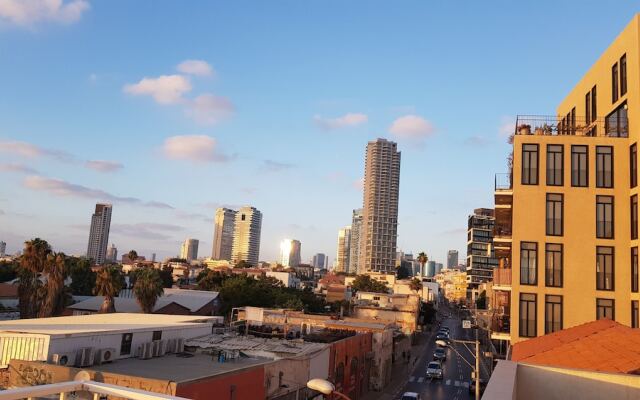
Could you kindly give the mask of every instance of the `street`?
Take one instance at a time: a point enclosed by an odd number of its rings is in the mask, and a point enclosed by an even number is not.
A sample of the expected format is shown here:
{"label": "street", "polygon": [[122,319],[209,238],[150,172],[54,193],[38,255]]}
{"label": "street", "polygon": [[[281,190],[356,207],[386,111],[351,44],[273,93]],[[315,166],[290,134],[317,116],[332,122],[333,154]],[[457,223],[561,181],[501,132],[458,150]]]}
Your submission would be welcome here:
{"label": "street", "polygon": [[[469,394],[469,384],[472,368],[450,348],[446,348],[447,354],[446,360],[443,364],[443,380],[426,378],[426,366],[433,358],[434,351],[437,347],[435,343],[435,332],[433,332],[428,342],[411,371],[406,383],[396,396],[399,400],[404,392],[418,392],[423,399],[456,400],[474,399],[474,396]],[[441,326],[449,326],[452,339],[471,340],[472,331],[468,332],[462,329],[460,320],[454,311],[444,308]],[[456,350],[469,362],[473,365],[474,359],[471,353],[458,343]]]}

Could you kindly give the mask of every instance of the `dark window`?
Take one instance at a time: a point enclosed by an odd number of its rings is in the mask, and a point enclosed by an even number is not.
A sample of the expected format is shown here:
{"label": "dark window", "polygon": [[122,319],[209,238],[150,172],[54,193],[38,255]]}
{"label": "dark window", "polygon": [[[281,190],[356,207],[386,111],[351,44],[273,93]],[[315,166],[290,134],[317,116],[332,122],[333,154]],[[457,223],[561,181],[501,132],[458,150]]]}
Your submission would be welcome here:
{"label": "dark window", "polygon": [[632,247],[631,250],[631,292],[639,292],[639,277],[638,254],[638,247]]}
{"label": "dark window", "polygon": [[605,130],[607,136],[616,137],[628,137],[628,119],[627,106],[626,101],[619,106],[611,113],[606,117],[605,122]]}
{"label": "dark window", "polygon": [[587,124],[591,124],[591,93],[587,92],[585,96],[585,119]]}
{"label": "dark window", "polygon": [[520,272],[520,284],[535,285],[537,284],[537,243],[533,242],[521,242]]}
{"label": "dark window", "polygon": [[547,177],[547,185],[554,186],[563,186],[563,145],[547,145],[547,161],[546,165]]}
{"label": "dark window", "polygon": [[594,86],[591,91],[591,115],[592,121],[598,120],[597,119],[597,91],[596,86]]}
{"label": "dark window", "polygon": [[598,320],[606,318],[613,320],[615,320],[615,303],[613,299],[605,299],[597,298],[596,301],[597,311],[596,316]]}
{"label": "dark window", "polygon": [[631,303],[631,327],[634,328],[639,328],[639,317],[640,319],[639,310],[639,301],[637,300],[632,300]]}
{"label": "dark window", "polygon": [[556,193],[548,193],[546,196],[546,235],[553,236],[563,236],[563,195]]}
{"label": "dark window", "polygon": [[612,77],[611,75],[612,81],[612,103],[614,103],[618,100],[619,96],[618,85],[618,63],[615,63],[612,67]]}
{"label": "dark window", "polygon": [[613,196],[596,196],[596,238],[613,239],[614,237],[614,200]]}
{"label": "dark window", "polygon": [[519,331],[520,337],[537,337],[536,330],[537,321],[536,308],[536,294],[522,293],[520,295],[520,310]]}
{"label": "dark window", "polygon": [[613,188],[613,146],[596,146],[596,187],[601,188]]}
{"label": "dark window", "polygon": [[621,57],[620,62],[620,96],[624,96],[626,94],[627,90],[627,71],[626,58],[626,54],[625,54]]}
{"label": "dark window", "polygon": [[131,352],[132,339],[133,335],[132,333],[124,333],[123,335],[122,333],[121,343],[120,354],[123,355],[129,355]]}
{"label": "dark window", "polygon": [[523,144],[522,151],[522,185],[538,185],[538,144]]}
{"label": "dark window", "polygon": [[562,296],[554,295],[545,295],[545,334],[556,332],[562,329]]}
{"label": "dark window", "polygon": [[631,239],[633,240],[638,239],[638,196],[634,194],[631,198],[630,214],[631,218]]}
{"label": "dark window", "polygon": [[615,269],[614,264],[614,247],[597,246],[596,275],[596,290],[614,290]]}
{"label": "dark window", "polygon": [[163,339],[162,338],[162,331],[153,331],[152,340],[154,341]]}
{"label": "dark window", "polygon": [[562,244],[552,244],[550,243],[545,245],[545,283],[547,287],[562,287],[563,269],[563,248]]}
{"label": "dark window", "polygon": [[630,187],[633,188],[637,186],[637,143],[634,143],[634,144],[630,146]]}
{"label": "dark window", "polygon": [[575,107],[571,110],[570,114],[571,122],[571,134],[574,135],[576,134],[576,111]]}
{"label": "dark window", "polygon": [[588,147],[583,145],[572,145],[571,150],[571,172],[572,186],[577,187],[588,187]]}

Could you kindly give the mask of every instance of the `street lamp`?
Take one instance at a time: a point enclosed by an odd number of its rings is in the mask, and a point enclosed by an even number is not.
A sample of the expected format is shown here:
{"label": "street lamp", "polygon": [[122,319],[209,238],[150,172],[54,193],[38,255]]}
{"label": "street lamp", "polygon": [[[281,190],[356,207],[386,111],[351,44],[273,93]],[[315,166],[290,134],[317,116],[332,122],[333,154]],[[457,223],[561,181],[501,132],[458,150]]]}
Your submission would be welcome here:
{"label": "street lamp", "polygon": [[336,395],[346,400],[352,400],[345,395],[341,393],[336,391],[334,384],[324,379],[320,379],[316,378],[317,379],[312,379],[307,382],[307,386],[308,388],[319,392],[323,394],[328,396],[332,394]]}

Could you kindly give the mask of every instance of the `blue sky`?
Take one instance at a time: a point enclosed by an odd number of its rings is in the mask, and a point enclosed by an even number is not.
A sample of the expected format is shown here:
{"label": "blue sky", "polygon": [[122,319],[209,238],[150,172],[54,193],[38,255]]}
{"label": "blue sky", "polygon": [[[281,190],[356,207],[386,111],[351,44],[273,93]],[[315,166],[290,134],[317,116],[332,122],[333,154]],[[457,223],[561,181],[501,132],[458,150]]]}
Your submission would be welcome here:
{"label": "blue sky", "polygon": [[45,0],[0,0],[0,240],[7,241],[9,253],[20,249],[23,241],[36,236],[46,238],[55,248],[73,254],[85,253],[91,212],[96,201],[114,202],[111,239],[122,253],[134,248],[147,257],[154,251],[161,257],[178,254],[180,242],[190,236],[201,240],[200,255],[210,255],[213,212],[218,205],[253,205],[264,213],[260,259],[274,260],[281,238],[301,239],[303,261],[320,251],[335,257],[337,229],[350,223],[351,209],[360,207],[366,141],[382,136],[398,141],[402,153],[398,248],[408,251],[426,251],[433,260],[445,261],[448,248],[465,253],[467,215],[476,207],[492,207],[494,173],[506,170],[506,136],[517,114],[553,114],[556,105],[636,13],[638,2],[620,1],[613,6],[599,1],[513,2],[254,1],[221,2],[66,0],[47,8]]}

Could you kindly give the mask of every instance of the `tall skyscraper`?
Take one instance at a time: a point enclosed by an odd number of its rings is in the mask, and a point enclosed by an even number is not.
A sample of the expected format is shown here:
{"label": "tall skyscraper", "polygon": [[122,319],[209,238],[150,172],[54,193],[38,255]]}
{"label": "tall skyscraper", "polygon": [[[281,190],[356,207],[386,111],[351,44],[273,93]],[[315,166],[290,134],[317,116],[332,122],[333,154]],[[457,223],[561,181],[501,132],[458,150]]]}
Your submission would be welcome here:
{"label": "tall skyscraper", "polygon": [[0,257],[5,257],[6,253],[6,242],[2,241],[0,241]]}
{"label": "tall skyscraper", "polygon": [[480,208],[474,210],[474,214],[468,217],[468,236],[467,259],[467,278],[469,282],[468,288],[471,292],[470,297],[475,298],[479,284],[491,280],[493,275],[493,270],[498,264],[498,260],[495,258],[493,246],[493,237],[495,221],[494,213],[493,209]]}
{"label": "tall skyscraper", "polygon": [[197,259],[198,255],[199,240],[195,239],[188,238],[182,243],[181,249],[180,258],[186,259],[187,261],[191,261]]}
{"label": "tall skyscraper", "polygon": [[401,156],[396,143],[385,139],[378,139],[368,143],[366,151],[362,221],[362,226],[360,230],[359,257],[358,267],[360,272],[376,271],[381,272],[395,272],[397,232],[398,206],[400,169],[400,160]]}
{"label": "tall skyscraper", "polygon": [[424,276],[428,277],[432,277],[435,276],[436,272],[436,262],[434,261],[427,261],[426,267],[426,271],[424,271]]}
{"label": "tall skyscraper", "polygon": [[343,272],[347,273],[354,272],[349,269],[350,264],[349,262],[351,242],[351,236],[350,234],[351,230],[351,226],[347,226],[339,230],[337,251],[335,264],[334,265],[334,270],[337,272]]}
{"label": "tall skyscraper", "polygon": [[360,249],[359,245],[360,241],[360,234],[362,227],[362,209],[353,210],[352,217],[352,221],[350,235],[350,243],[349,266],[348,268],[350,272],[356,273],[360,271],[358,266]]}
{"label": "tall skyscraper", "polygon": [[106,260],[115,263],[117,260],[117,256],[118,252],[117,249],[113,243],[108,249],[106,255]]}
{"label": "tall skyscraper", "polygon": [[215,213],[214,228],[214,234],[212,254],[212,258],[216,260],[231,260],[232,256],[234,233],[235,225],[236,211],[226,208],[218,208]]}
{"label": "tall skyscraper", "polygon": [[285,239],[281,242],[280,249],[280,262],[283,266],[294,267],[299,266],[301,258],[301,244],[299,240],[291,239]]}
{"label": "tall skyscraper", "polygon": [[449,269],[456,268],[458,265],[458,257],[459,255],[458,250],[449,250],[447,256],[447,268]]}
{"label": "tall skyscraper", "polygon": [[328,257],[323,253],[318,253],[313,256],[312,262],[312,266],[316,268],[325,269],[327,268],[328,262]]}
{"label": "tall skyscraper", "polygon": [[262,213],[254,207],[246,206],[239,209],[236,213],[234,234],[234,238],[232,248],[232,262],[236,264],[241,261],[245,261],[254,266],[259,262],[259,257],[262,217]]}
{"label": "tall skyscraper", "polygon": [[105,260],[109,236],[110,226],[112,211],[112,204],[97,203],[95,207],[95,211],[91,219],[91,224],[87,252],[87,257],[92,260],[95,264],[100,265],[104,264]]}

